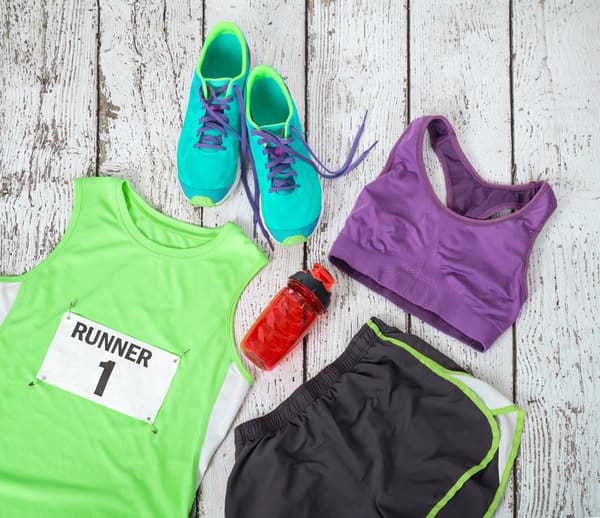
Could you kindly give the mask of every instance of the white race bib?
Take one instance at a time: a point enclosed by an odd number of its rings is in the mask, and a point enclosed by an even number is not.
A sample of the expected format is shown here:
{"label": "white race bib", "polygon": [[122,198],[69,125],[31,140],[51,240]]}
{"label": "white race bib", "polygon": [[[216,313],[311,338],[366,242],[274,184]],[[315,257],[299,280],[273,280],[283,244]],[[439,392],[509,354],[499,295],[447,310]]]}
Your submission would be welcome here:
{"label": "white race bib", "polygon": [[134,418],[153,423],[165,397],[180,361],[180,357],[97,323],[68,311],[63,317],[36,378]]}

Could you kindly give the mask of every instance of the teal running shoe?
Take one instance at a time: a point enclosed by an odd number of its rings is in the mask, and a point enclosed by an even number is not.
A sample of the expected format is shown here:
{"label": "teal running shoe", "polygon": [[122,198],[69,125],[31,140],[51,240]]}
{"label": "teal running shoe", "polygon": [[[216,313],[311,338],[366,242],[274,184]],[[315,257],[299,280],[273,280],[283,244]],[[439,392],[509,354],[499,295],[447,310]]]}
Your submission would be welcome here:
{"label": "teal running shoe", "polygon": [[184,120],[177,151],[178,178],[184,193],[193,205],[211,207],[223,202],[234,189],[240,176],[240,143],[245,140],[242,136],[241,112],[243,108],[243,93],[249,66],[249,53],[246,41],[239,27],[230,22],[225,21],[214,25],[206,38],[192,81],[188,105]]}
{"label": "teal running shoe", "polygon": [[345,174],[359,165],[376,143],[362,153],[356,161],[352,162],[359,140],[364,128],[364,120],[355,138],[348,159],[337,171],[330,170],[318,159],[305,140],[297,108],[283,79],[272,67],[260,65],[250,71],[245,92],[245,121],[249,143],[250,163],[253,175],[253,186],[245,173],[242,179],[245,190],[254,212],[255,235],[257,224],[272,248],[271,238],[282,246],[290,246],[306,242],[318,225],[322,210],[322,190],[319,175],[328,178],[334,178]]}

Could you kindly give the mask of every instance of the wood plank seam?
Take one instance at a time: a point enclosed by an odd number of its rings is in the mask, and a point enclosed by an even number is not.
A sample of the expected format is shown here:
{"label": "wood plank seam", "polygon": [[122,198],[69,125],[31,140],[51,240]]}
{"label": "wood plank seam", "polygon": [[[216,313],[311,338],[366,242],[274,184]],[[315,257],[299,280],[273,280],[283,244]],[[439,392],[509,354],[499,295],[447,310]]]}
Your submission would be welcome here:
{"label": "wood plank seam", "polygon": [[[511,177],[511,184],[515,185],[515,147],[514,142],[515,138],[514,117],[514,97],[513,44],[513,0],[509,0],[508,4],[509,54],[509,95],[510,117],[510,142],[511,146],[510,153]],[[517,364],[517,319],[511,327],[512,341],[512,401],[517,405],[519,404],[517,396]],[[513,481],[512,490],[513,501],[512,502],[512,512],[513,518],[516,518],[517,508],[517,502],[519,495],[519,481],[518,476],[519,470],[520,456],[517,455],[511,475]]]}

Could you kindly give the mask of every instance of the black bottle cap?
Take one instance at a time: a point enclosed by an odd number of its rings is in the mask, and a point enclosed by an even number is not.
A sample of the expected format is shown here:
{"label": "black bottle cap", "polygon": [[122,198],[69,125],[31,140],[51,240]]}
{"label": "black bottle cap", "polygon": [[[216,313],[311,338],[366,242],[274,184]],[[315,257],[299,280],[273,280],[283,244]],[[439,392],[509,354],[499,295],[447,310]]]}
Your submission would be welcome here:
{"label": "black bottle cap", "polygon": [[288,277],[301,283],[314,293],[323,305],[326,310],[329,307],[331,296],[330,290],[335,281],[326,269],[318,263],[316,262],[311,271],[300,271]]}

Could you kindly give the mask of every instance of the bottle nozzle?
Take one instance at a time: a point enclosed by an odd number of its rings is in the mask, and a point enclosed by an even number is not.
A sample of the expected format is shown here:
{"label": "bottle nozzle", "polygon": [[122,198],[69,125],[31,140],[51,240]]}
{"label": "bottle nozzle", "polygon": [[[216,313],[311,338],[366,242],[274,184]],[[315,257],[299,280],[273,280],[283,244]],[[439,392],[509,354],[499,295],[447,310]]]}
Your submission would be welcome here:
{"label": "bottle nozzle", "polygon": [[315,263],[311,271],[311,274],[314,278],[319,280],[327,291],[330,292],[332,287],[335,283],[335,279],[331,275],[320,263]]}

